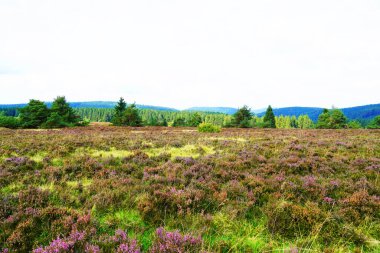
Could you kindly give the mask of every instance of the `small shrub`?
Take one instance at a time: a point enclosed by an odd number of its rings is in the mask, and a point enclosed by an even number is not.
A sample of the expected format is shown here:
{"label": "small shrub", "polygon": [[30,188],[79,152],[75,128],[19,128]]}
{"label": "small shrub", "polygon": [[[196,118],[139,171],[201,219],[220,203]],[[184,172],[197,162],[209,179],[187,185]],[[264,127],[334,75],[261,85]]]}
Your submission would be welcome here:
{"label": "small shrub", "polygon": [[268,228],[271,233],[275,233],[280,235],[286,238],[296,238],[302,236],[309,236],[313,229],[318,223],[322,221],[323,217],[323,213],[322,212],[315,203],[308,202],[305,206],[303,206],[283,201],[278,201],[280,202],[275,202],[268,205],[265,212],[268,218]]}
{"label": "small shrub", "polygon": [[21,125],[19,118],[8,116],[4,116],[0,115],[0,127],[2,127],[14,129],[19,128]]}
{"label": "small shrub", "polygon": [[153,244],[150,250],[151,253],[155,253],[162,252],[166,253],[187,252],[201,252],[202,240],[200,237],[195,237],[189,234],[183,235],[178,232],[180,231],[168,232],[161,227],[156,230],[156,239]]}
{"label": "small shrub", "polygon": [[216,133],[221,131],[221,128],[219,126],[211,124],[212,123],[202,123],[198,126],[198,130],[199,132]]}

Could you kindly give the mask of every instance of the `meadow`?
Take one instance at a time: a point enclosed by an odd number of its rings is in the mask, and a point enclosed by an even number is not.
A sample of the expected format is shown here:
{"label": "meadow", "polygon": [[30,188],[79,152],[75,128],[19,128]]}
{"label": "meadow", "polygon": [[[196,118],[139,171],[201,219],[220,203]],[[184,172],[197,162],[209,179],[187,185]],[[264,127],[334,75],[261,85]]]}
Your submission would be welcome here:
{"label": "meadow", "polygon": [[198,133],[195,128],[152,127],[131,128],[94,124],[90,126],[51,130],[20,130],[0,129],[0,252],[241,252],[380,252],[380,130],[357,129],[329,130],[275,129],[224,129],[219,133]]}

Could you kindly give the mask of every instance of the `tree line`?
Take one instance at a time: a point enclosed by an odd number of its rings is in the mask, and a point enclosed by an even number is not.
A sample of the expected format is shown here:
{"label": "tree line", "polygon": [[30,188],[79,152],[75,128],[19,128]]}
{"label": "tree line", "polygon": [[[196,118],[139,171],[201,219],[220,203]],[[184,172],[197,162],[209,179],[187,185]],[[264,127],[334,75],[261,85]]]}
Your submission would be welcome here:
{"label": "tree line", "polygon": [[[322,129],[363,128],[359,121],[349,121],[340,109],[326,109],[320,114],[316,123],[313,122],[308,115],[292,116],[275,116],[271,106],[268,107],[264,116],[260,117],[254,114],[248,106],[244,106],[238,109],[235,114],[231,115],[219,113],[180,111],[161,111],[149,109],[138,109],[134,103],[128,105],[125,100],[120,98],[114,109],[100,108],[71,108],[64,97],[57,97],[52,103],[50,108],[42,101],[31,99],[25,107],[16,109],[7,107],[6,111],[0,112],[0,127],[17,128],[56,128],[78,126],[86,125],[90,122],[110,122],[116,126],[161,126],[184,127],[196,127],[203,123],[209,124],[221,127],[256,128],[271,128],[290,129],[294,128],[305,129],[311,129],[315,128]],[[373,129],[380,128],[380,116],[376,116],[367,127]]]}
{"label": "tree line", "polygon": [[70,106],[66,101],[65,97],[57,97],[53,102],[50,109],[44,102],[38,100],[32,99],[29,102],[25,107],[18,109],[17,117],[11,116],[0,115],[0,127],[17,128],[57,128],[78,126],[82,126],[88,124],[88,122],[82,120],[82,119]]}

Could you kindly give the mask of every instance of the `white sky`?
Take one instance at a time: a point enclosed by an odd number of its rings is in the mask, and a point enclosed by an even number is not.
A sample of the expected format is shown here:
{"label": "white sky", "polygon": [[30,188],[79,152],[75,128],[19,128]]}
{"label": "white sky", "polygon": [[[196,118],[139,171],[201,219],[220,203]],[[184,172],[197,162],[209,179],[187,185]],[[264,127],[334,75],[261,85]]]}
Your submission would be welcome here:
{"label": "white sky", "polygon": [[122,1],[102,0],[0,0],[0,104],[26,102],[31,98],[50,101],[58,95],[65,95],[69,101],[117,100],[122,95],[128,102],[184,108],[192,106],[227,106],[238,107],[246,104],[254,108],[261,108],[270,104],[275,107],[292,106],[302,106],[345,107],[380,102],[380,0],[320,0],[316,1],[298,0],[267,0],[263,1],[219,0],[126,0]]}

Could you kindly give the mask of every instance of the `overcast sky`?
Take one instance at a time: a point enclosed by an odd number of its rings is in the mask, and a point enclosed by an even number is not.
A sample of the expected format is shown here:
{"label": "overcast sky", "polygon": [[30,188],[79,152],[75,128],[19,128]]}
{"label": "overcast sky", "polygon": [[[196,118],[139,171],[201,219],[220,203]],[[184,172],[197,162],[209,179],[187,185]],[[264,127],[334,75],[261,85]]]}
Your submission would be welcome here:
{"label": "overcast sky", "polygon": [[320,0],[316,1],[290,0],[243,1],[239,0],[172,0],[119,0],[0,0],[0,104],[26,102],[31,98],[50,101],[58,95],[65,95],[69,101],[117,100],[122,95],[128,102],[184,108],[192,106],[227,106],[238,107],[246,104],[254,108],[261,108],[270,104],[275,107],[297,106],[345,107],[380,102],[380,0]]}

